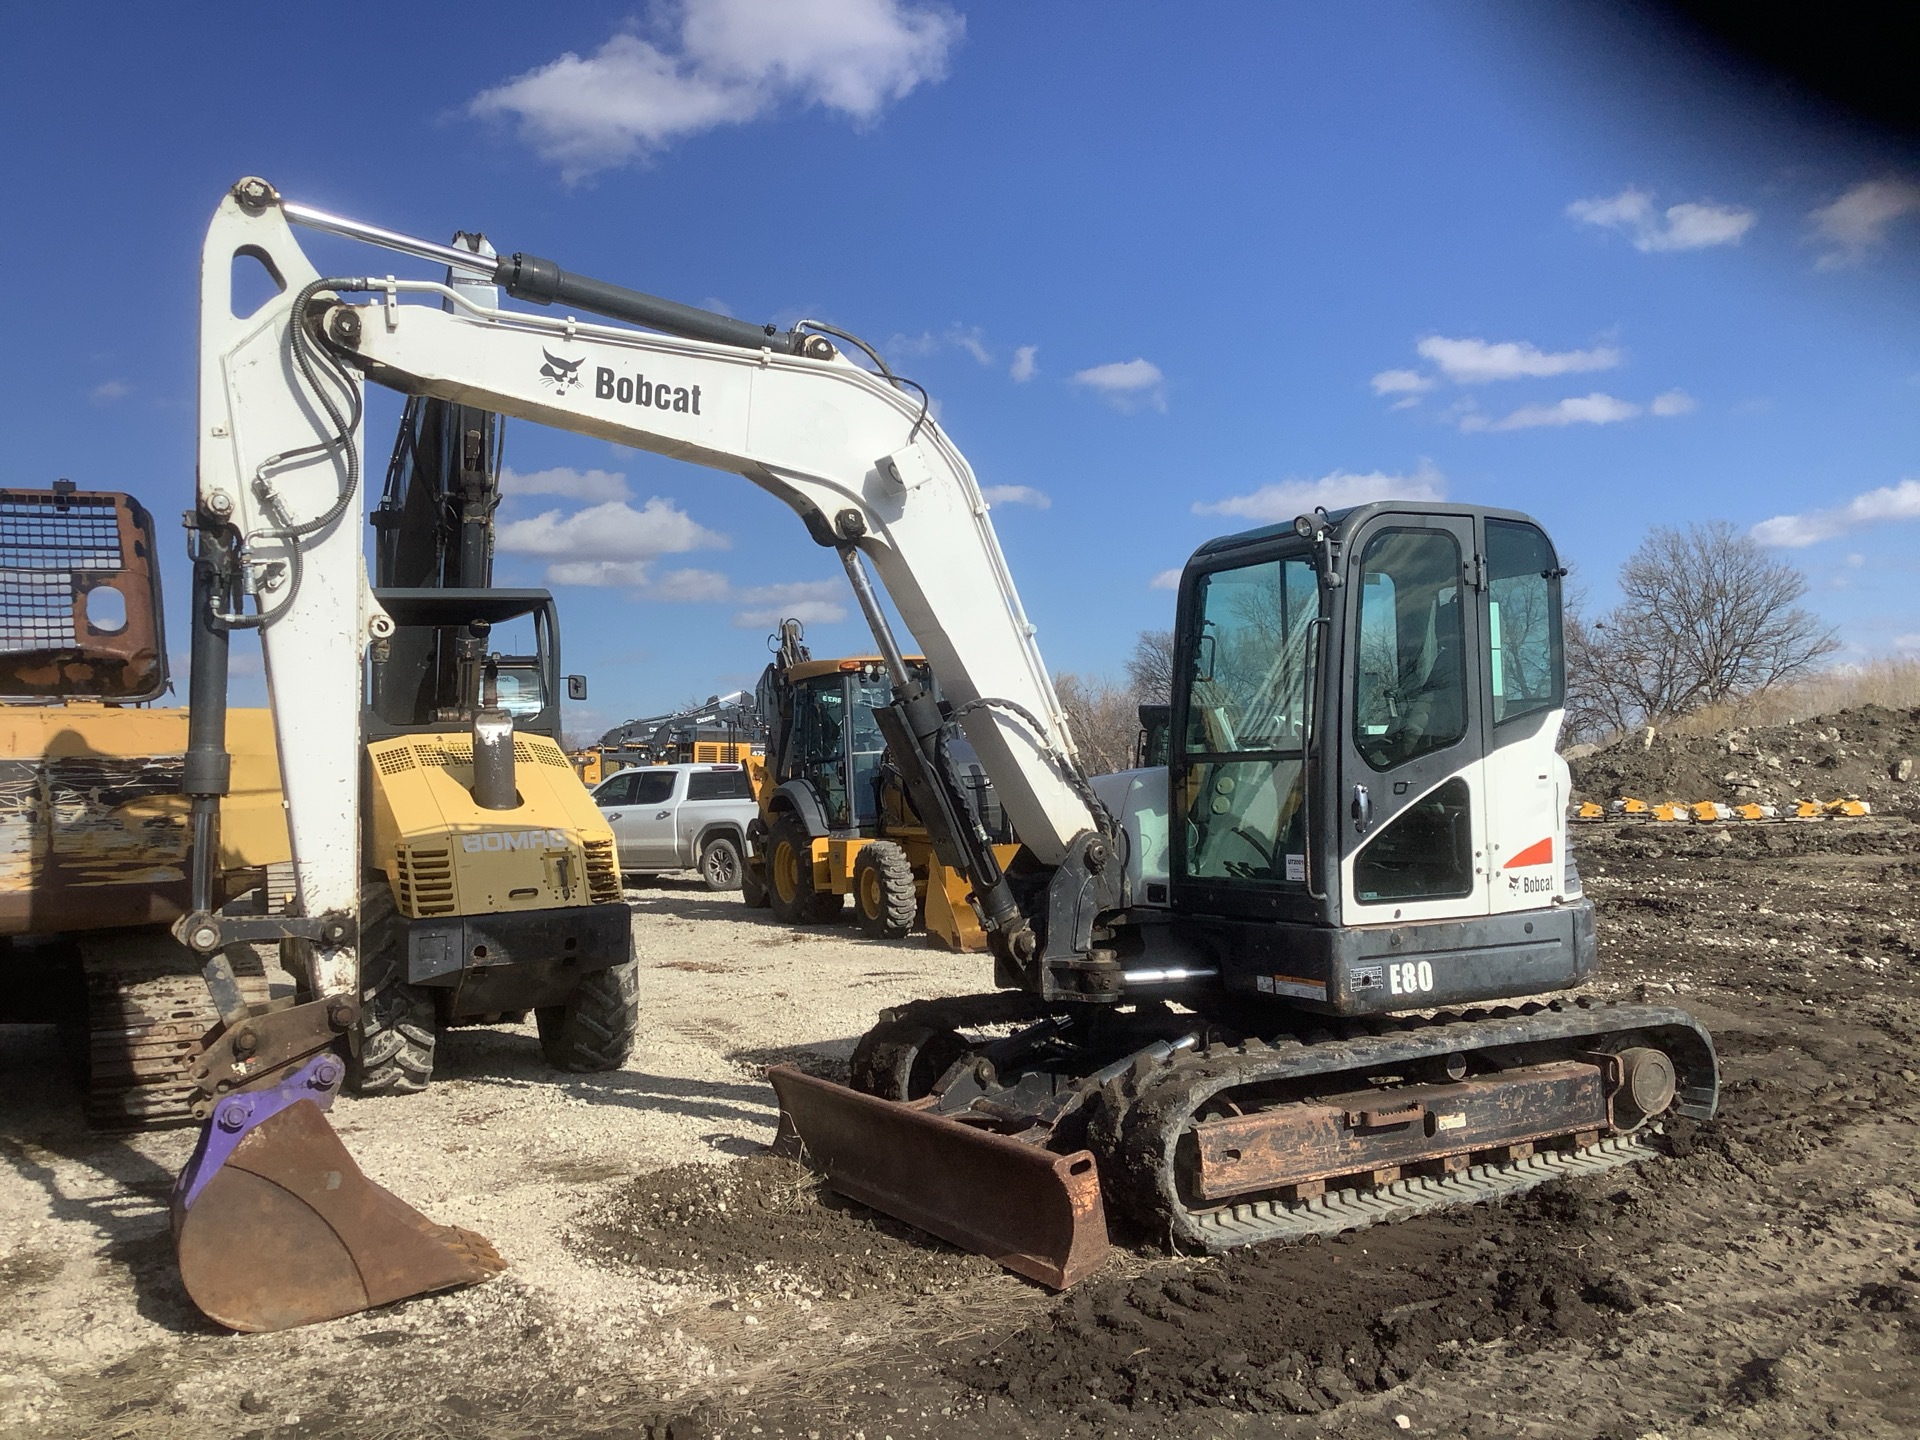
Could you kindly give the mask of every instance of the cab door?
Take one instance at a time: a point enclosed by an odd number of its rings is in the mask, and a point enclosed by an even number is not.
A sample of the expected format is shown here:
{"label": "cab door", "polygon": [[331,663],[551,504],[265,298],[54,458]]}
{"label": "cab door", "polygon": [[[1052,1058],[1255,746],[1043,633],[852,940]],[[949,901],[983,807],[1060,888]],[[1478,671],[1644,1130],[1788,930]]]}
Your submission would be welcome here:
{"label": "cab door", "polygon": [[1488,752],[1485,766],[1488,828],[1487,865],[1493,914],[1540,908],[1566,898],[1565,832],[1569,777],[1556,749],[1565,705],[1560,564],[1548,536],[1528,520],[1488,516],[1484,522]]}
{"label": "cab door", "polygon": [[1369,523],[1348,541],[1341,693],[1339,816],[1343,923],[1349,926],[1485,915],[1488,909],[1484,756],[1481,571],[1472,516],[1386,514]]}

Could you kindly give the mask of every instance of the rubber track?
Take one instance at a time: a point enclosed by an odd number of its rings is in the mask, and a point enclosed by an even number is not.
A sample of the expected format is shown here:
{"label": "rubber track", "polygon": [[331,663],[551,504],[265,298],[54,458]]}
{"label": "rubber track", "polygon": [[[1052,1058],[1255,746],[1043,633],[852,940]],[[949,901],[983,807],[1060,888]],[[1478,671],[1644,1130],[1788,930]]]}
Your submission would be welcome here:
{"label": "rubber track", "polygon": [[1632,1135],[1612,1137],[1575,1152],[1543,1152],[1506,1165],[1482,1164],[1448,1177],[1415,1177],[1367,1190],[1333,1190],[1306,1202],[1258,1201],[1191,1215],[1193,1231],[1209,1253],[1259,1243],[1288,1241],[1355,1230],[1453,1206],[1475,1204],[1516,1194],[1553,1180],[1580,1178],[1655,1157],[1657,1153]]}
{"label": "rubber track", "polygon": [[1347,1022],[1348,1034],[1215,1047],[1116,1081],[1104,1095],[1089,1138],[1102,1160],[1103,1183],[1112,1206],[1179,1248],[1218,1248],[1203,1218],[1221,1212],[1191,1210],[1179,1194],[1177,1148],[1193,1119],[1210,1100],[1226,1091],[1276,1080],[1389,1073],[1413,1059],[1518,1046],[1601,1044],[1630,1034],[1650,1036],[1674,1058],[1680,1082],[1675,1112],[1709,1119],[1717,1098],[1716,1064],[1710,1040],[1686,1012],[1663,1007],[1558,1003],[1385,1022]]}

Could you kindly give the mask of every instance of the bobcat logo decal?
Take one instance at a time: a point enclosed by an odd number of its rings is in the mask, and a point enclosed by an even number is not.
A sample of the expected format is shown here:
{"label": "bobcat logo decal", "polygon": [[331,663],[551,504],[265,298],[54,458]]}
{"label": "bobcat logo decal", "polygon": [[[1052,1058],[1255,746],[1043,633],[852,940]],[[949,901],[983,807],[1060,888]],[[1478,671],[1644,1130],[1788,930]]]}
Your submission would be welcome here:
{"label": "bobcat logo decal", "polygon": [[584,361],[584,357],[569,361],[554,356],[543,348],[544,363],[539,370],[539,374],[552,388],[556,394],[565,394],[581,384],[580,368]]}

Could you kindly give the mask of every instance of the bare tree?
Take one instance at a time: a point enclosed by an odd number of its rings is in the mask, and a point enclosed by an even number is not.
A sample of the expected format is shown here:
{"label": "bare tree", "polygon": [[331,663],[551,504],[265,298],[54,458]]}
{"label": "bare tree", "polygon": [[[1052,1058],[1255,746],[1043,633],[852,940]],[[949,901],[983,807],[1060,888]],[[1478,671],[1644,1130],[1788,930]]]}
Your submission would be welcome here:
{"label": "bare tree", "polygon": [[1745,699],[1806,675],[1840,644],[1833,630],[1797,604],[1808,593],[1805,577],[1790,564],[1769,554],[1750,536],[1723,520],[1678,529],[1656,527],[1620,568],[1621,604],[1590,622],[1573,612],[1568,619],[1569,708],[1576,732],[1621,731],[1665,721],[1709,705]]}
{"label": "bare tree", "polygon": [[1169,703],[1171,699],[1173,671],[1173,631],[1144,630],[1138,633],[1132,655],[1125,664],[1138,704]]}
{"label": "bare tree", "polygon": [[1101,678],[1062,673],[1055,676],[1055,688],[1066,714],[1084,767],[1089,774],[1104,774],[1131,768],[1139,727],[1137,699],[1133,691]]}

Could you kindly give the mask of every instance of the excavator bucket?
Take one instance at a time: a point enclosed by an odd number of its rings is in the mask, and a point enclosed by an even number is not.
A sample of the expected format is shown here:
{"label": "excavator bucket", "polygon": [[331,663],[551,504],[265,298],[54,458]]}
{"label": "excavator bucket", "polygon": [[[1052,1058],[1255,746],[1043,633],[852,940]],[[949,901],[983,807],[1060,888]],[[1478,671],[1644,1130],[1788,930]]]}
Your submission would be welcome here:
{"label": "excavator bucket", "polygon": [[361,1173],[324,1116],[344,1076],[341,1062],[331,1054],[313,1057],[271,1089],[230,1094],[217,1103],[192,1158],[175,1187],[171,1215],[182,1282],[196,1305],[215,1322],[241,1332],[275,1331],[343,1316],[413,1296],[480,1282],[506,1268],[488,1241],[469,1230],[434,1223]]}
{"label": "excavator bucket", "polygon": [[833,1190],[1053,1288],[1065,1289],[1098,1268],[1109,1250],[1105,1214],[1094,1156],[1084,1150],[1065,1155],[931,1113],[920,1103],[882,1100],[780,1065],[767,1072],[779,1098],[780,1128],[775,1150],[819,1169]]}

